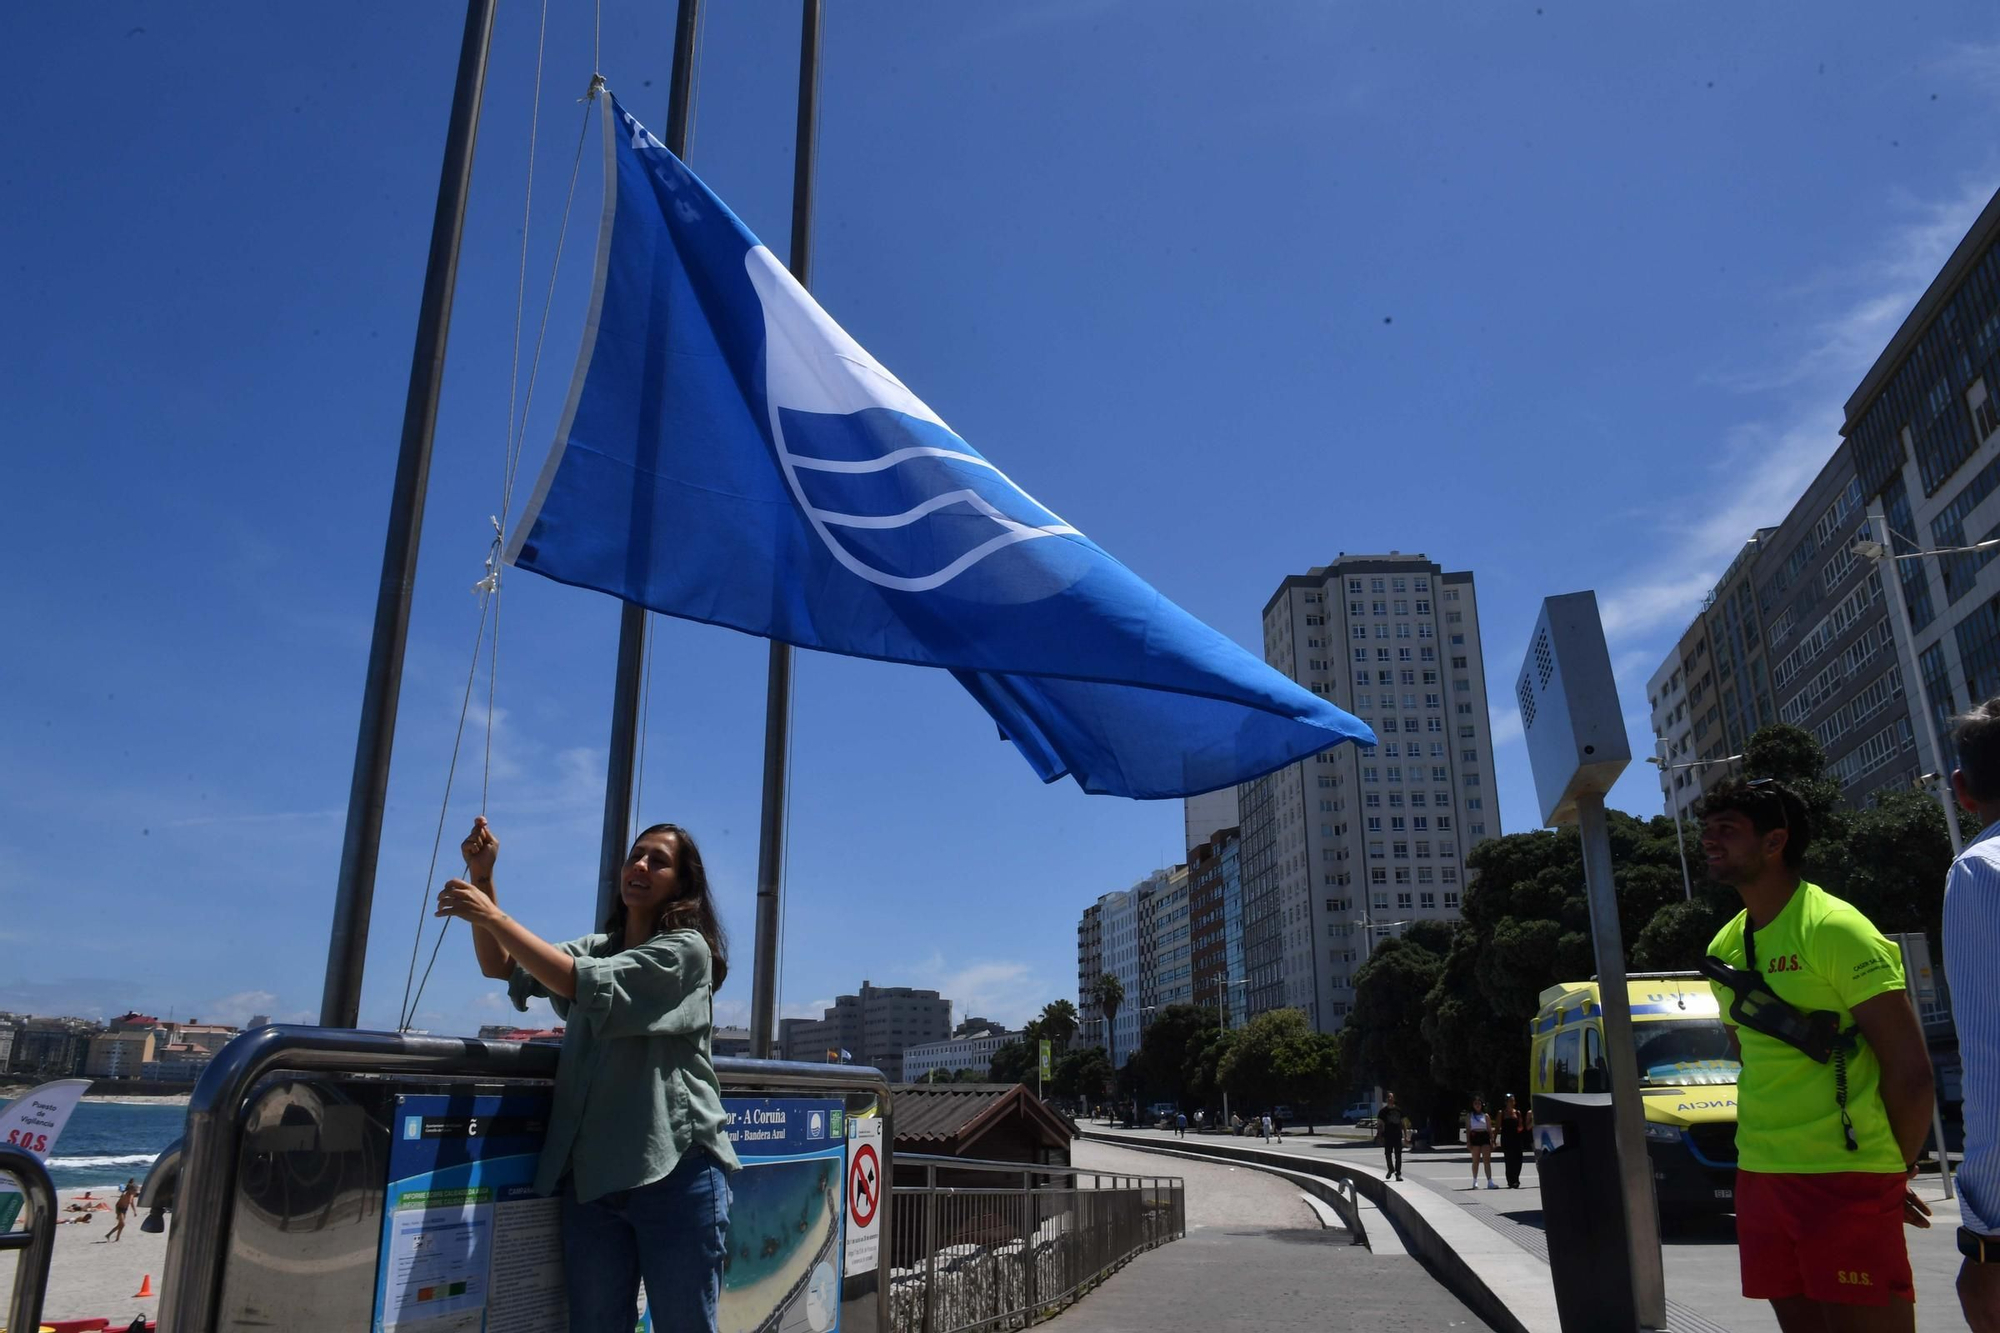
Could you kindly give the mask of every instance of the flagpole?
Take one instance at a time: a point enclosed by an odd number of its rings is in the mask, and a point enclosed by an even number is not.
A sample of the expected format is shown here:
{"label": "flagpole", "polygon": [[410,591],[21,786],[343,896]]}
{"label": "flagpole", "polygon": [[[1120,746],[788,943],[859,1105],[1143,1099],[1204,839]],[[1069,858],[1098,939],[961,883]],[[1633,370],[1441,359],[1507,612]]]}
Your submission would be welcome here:
{"label": "flagpole", "polygon": [[[646,611],[640,604],[625,601],[621,606],[612,717],[600,852],[600,874],[594,925],[607,920],[619,893],[619,879],[631,842],[631,813],[639,739],[638,719],[644,680]],[[679,158],[686,160],[699,0],[680,0],[676,23],[664,144]]]}
{"label": "flagpole", "polygon": [[[786,805],[791,691],[791,646],[773,638],[769,646],[762,808],[760,834],[750,1056],[764,1060],[772,1057]],[[792,222],[788,269],[802,286],[810,288],[810,251],[820,55],[822,0],[803,0]]]}
{"label": "flagpole", "polygon": [[409,381],[359,726],[320,1014],[321,1026],[350,1028],[357,1022],[413,588],[454,291],[496,0],[469,0],[452,104]]}

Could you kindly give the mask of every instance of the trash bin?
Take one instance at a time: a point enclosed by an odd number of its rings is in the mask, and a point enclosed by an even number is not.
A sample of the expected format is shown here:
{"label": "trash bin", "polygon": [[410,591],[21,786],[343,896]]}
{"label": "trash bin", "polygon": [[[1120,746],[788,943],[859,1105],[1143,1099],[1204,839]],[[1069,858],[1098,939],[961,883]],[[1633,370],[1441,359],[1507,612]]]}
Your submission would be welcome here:
{"label": "trash bin", "polygon": [[1543,1206],[1545,1234],[1561,1328],[1567,1333],[1627,1333],[1638,1328],[1635,1283],[1616,1145],[1611,1095],[1589,1094],[1537,1094],[1533,1099],[1535,1157]]}

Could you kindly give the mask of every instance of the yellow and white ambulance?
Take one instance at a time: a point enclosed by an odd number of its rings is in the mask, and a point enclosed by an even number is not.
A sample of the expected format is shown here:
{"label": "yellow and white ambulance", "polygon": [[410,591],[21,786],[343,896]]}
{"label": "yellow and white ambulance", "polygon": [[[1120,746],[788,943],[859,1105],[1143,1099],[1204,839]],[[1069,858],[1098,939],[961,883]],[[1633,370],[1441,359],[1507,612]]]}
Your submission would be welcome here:
{"label": "yellow and white ambulance", "polygon": [[[1645,1109],[1645,1132],[1661,1211],[1731,1211],[1734,1206],[1738,1062],[1729,1056],[1726,1030],[1707,980],[1695,972],[1636,974],[1627,979],[1636,1059]],[[1599,983],[1589,981],[1557,984],[1542,991],[1540,1009],[1531,1024],[1531,1087],[1534,1092],[1609,1092]]]}

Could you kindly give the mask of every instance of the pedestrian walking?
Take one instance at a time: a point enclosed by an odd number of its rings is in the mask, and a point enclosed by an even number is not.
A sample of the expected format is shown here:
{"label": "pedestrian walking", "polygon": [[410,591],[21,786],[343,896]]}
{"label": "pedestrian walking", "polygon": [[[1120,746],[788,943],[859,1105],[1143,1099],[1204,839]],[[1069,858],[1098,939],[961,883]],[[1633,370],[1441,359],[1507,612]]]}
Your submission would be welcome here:
{"label": "pedestrian walking", "polygon": [[1386,1093],[1384,1103],[1377,1113],[1377,1139],[1385,1152],[1385,1178],[1400,1181],[1402,1177],[1402,1159],[1407,1125],[1403,1110],[1397,1105],[1395,1095],[1392,1091]]}
{"label": "pedestrian walking", "polygon": [[1245,1123],[1240,1113],[1231,1113],[1231,1131],[1234,1136],[1243,1137]]}
{"label": "pedestrian walking", "polygon": [[1929,1209],[1907,1186],[1930,1125],[1935,1091],[1921,1027],[1906,993],[1899,951],[1857,909],[1800,877],[1811,834],[1810,812],[1797,795],[1775,780],[1761,778],[1719,786],[1699,804],[1702,849],[1710,879],[1735,888],[1745,908],[1718,931],[1702,964],[1730,1032],[1732,1054],[1739,1054],[1736,1207],[1742,1290],[1746,1298],[1769,1301],[1782,1329],[1913,1330],[1915,1290],[1902,1225],[1928,1226]]}
{"label": "pedestrian walking", "polygon": [[1956,1240],[1964,1257],[1957,1286],[1963,1312],[1972,1333],[2000,1333],[2000,972],[1993,965],[2000,952],[2000,700],[1995,698],[1956,720],[1954,737],[1958,766],[1951,780],[1959,803],[1975,817],[1982,830],[1955,860],[1947,879],[1943,911],[1943,949],[1946,974],[1952,981],[1952,1000],[1962,1066],[1964,1155],[1958,1176],[1962,1224]]}
{"label": "pedestrian walking", "polygon": [[1519,1188],[1524,1155],[1531,1141],[1532,1129],[1532,1114],[1519,1108],[1515,1094],[1505,1094],[1499,1117],[1498,1129],[1503,1156],[1506,1185],[1511,1189]]}
{"label": "pedestrian walking", "polygon": [[139,1190],[135,1178],[129,1178],[115,1202],[115,1224],[105,1238],[108,1242],[122,1240],[122,1233],[126,1225],[129,1212],[136,1206]]}
{"label": "pedestrian walking", "polygon": [[1496,1188],[1491,1169],[1494,1132],[1492,1117],[1486,1110],[1482,1096],[1474,1095],[1467,1119],[1467,1141],[1471,1153],[1472,1189],[1478,1189],[1483,1165],[1486,1186],[1489,1190]]}
{"label": "pedestrian walking", "polygon": [[1176,1137],[1185,1138],[1188,1121],[1185,1112],[1176,1112],[1175,1125]]}
{"label": "pedestrian walking", "polygon": [[1261,1115],[1261,1129],[1263,1141],[1268,1143],[1273,1135],[1273,1117],[1268,1111]]}

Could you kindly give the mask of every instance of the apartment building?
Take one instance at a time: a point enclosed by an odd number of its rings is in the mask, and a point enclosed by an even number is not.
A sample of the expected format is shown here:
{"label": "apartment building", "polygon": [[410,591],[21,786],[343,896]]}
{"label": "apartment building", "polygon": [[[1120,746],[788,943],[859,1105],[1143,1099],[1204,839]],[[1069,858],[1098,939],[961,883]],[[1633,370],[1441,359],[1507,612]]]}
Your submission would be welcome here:
{"label": "apartment building", "polygon": [[[1953,713],[2000,692],[2000,573],[1989,550],[1897,561],[1894,574],[1908,609],[1908,625],[1898,619],[1881,570],[1854,549],[1863,540],[1886,540],[1898,555],[1965,547],[2000,534],[2000,204],[1996,193],[1846,403],[1841,442],[1779,525],[1756,532],[1648,685],[1654,732],[1674,763],[1695,765],[1663,774],[1663,799],[1681,810],[1737,766],[1728,763],[1758,726],[1777,720],[1813,732],[1850,804],[1950,767],[1915,714],[1912,669],[1921,672],[1941,739]],[[1869,513],[1879,507],[1888,533],[1878,534]]]}
{"label": "apartment building", "polygon": [[1217,831],[1190,851],[1188,863],[1193,1003],[1216,1010],[1220,1023],[1239,1028],[1246,1020],[1243,995],[1247,982],[1243,945],[1243,908],[1240,830],[1232,827]]}
{"label": "apartment building", "polygon": [[1334,563],[1285,578],[1264,609],[1264,656],[1273,667],[1367,721],[1377,732],[1377,747],[1338,746],[1240,788],[1247,1012],[1297,1006],[1322,1030],[1338,1030],[1353,1003],[1352,975],[1379,940],[1418,920],[1456,919],[1468,877],[1464,858],[1472,846],[1501,832],[1475,582],[1471,572],[1448,572],[1424,555],[1341,555]]}

